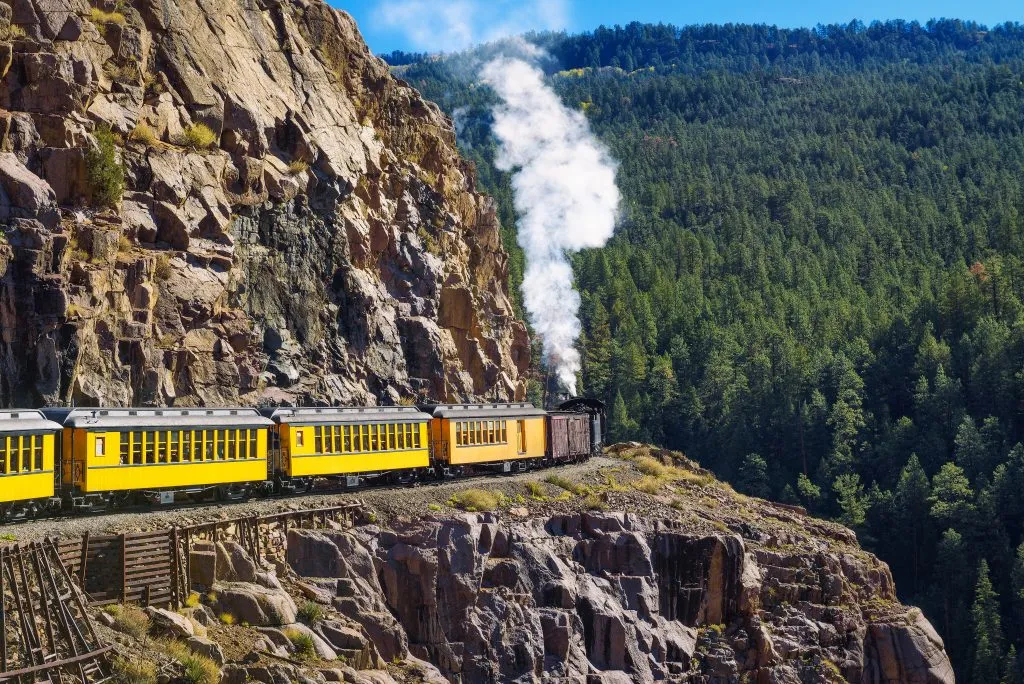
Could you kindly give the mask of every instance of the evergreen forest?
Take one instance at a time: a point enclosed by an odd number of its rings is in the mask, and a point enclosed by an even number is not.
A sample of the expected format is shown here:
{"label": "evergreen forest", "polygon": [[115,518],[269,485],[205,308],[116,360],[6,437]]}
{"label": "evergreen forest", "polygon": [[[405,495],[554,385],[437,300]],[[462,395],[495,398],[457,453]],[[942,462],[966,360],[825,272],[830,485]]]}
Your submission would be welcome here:
{"label": "evergreen forest", "polygon": [[[619,228],[608,246],[574,255],[575,278],[583,299],[582,392],[608,402],[611,439],[651,442],[683,451],[745,493],[800,505],[856,529],[862,544],[890,564],[903,600],[921,607],[944,638],[961,682],[1024,682],[1024,238],[1024,24],[989,26],[944,20],[841,25],[795,30],[743,25],[681,27],[633,24],[576,35],[527,35],[551,56],[544,64],[550,83],[568,106],[580,109],[619,162],[618,183],[624,197]],[[516,245],[509,175],[495,170],[490,109],[496,99],[473,67],[497,47],[444,56],[388,54],[395,72],[445,109],[454,119],[463,151],[476,165],[481,185],[498,201],[514,286],[521,282],[522,256]]]}

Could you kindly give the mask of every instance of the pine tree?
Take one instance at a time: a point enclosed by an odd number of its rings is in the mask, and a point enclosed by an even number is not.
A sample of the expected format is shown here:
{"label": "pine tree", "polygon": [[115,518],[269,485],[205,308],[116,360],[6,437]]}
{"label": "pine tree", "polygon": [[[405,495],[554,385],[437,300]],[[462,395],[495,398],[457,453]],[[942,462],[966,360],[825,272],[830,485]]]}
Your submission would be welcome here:
{"label": "pine tree", "polygon": [[607,310],[598,299],[594,304],[589,330],[586,339],[583,373],[584,390],[590,395],[602,398],[607,396],[611,374],[612,340]]}
{"label": "pine tree", "polygon": [[1011,621],[1010,631],[1019,640],[1024,640],[1024,542],[1017,547],[1015,558],[1011,571]]}
{"label": "pine tree", "polygon": [[839,520],[845,525],[852,528],[860,527],[864,524],[867,510],[867,501],[859,475],[853,473],[838,476],[833,485],[840,511]]}
{"label": "pine tree", "polygon": [[1022,664],[1018,657],[1016,647],[1012,644],[1007,653],[1003,670],[1004,674],[1000,684],[1024,684],[1024,673],[1021,672]]}
{"label": "pine tree", "polygon": [[637,430],[637,425],[634,421],[630,419],[624,399],[621,392],[617,392],[614,400],[609,418],[609,438],[612,443],[632,440]]}
{"label": "pine tree", "polygon": [[745,456],[739,471],[739,476],[737,480],[737,485],[740,491],[751,496],[767,498],[771,495],[767,470],[767,463],[761,455],[756,453],[750,453]]}
{"label": "pine tree", "polygon": [[916,454],[912,454],[902,471],[895,492],[895,504],[898,528],[896,537],[909,544],[913,580],[912,593],[916,593],[919,581],[921,549],[929,507],[930,485],[927,477]]}
{"label": "pine tree", "polygon": [[972,625],[974,632],[974,654],[971,671],[973,682],[999,682],[1004,656],[1002,649],[1003,641],[998,597],[990,580],[988,562],[983,559],[979,566],[974,602],[971,611]]}

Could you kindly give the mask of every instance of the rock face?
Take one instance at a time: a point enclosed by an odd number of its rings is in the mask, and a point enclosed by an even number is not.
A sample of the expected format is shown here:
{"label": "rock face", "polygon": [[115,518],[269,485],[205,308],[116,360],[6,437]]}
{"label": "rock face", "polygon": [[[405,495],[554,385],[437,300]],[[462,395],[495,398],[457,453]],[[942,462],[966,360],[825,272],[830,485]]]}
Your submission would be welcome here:
{"label": "rock face", "polygon": [[320,591],[333,588],[335,609],[360,625],[386,661],[413,656],[433,664],[449,681],[690,682],[831,682],[953,684],[953,673],[940,638],[918,611],[897,604],[888,568],[868,553],[785,550],[779,539],[750,540],[736,534],[694,535],[677,523],[650,521],[635,515],[583,513],[505,523],[491,513],[409,523],[393,531],[368,526],[351,531],[290,530],[286,557],[291,568]]}
{"label": "rock face", "polygon": [[[350,17],[318,0],[228,0],[211,5],[194,0],[101,2],[95,12],[85,0],[0,0],[0,221],[5,227],[0,252],[0,404],[211,404],[278,402],[392,402],[417,396],[437,399],[522,397],[530,350],[524,326],[515,318],[506,288],[506,262],[491,201],[475,191],[473,169],[457,155],[451,122],[369,53]],[[97,132],[110,128],[126,184],[116,208],[95,207]]]}

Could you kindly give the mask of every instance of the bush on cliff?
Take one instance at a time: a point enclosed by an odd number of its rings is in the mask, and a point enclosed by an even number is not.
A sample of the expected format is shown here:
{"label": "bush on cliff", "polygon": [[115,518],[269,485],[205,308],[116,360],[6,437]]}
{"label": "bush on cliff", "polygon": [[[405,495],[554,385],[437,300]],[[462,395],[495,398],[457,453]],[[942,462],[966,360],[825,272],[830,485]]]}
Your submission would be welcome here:
{"label": "bush on cliff", "polygon": [[123,169],[118,159],[114,135],[108,126],[100,126],[95,132],[96,146],[88,149],[85,156],[87,180],[91,205],[98,207],[115,207],[121,199],[125,182]]}

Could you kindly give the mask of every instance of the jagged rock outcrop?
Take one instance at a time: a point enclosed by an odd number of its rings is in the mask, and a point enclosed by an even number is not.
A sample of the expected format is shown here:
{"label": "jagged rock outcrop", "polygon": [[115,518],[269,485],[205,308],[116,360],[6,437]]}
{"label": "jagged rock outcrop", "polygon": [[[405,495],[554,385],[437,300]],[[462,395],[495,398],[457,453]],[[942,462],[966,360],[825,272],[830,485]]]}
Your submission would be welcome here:
{"label": "jagged rock outcrop", "polygon": [[[515,317],[507,292],[506,262],[492,201],[475,191],[473,169],[457,155],[451,122],[369,53],[350,17],[318,0],[228,0],[212,5],[194,0],[101,2],[94,8],[82,0],[0,0],[0,220],[5,240],[0,245],[0,404],[211,404],[273,402],[391,402],[418,395],[439,399],[522,396],[529,352],[525,328]],[[125,177],[124,193],[114,209],[97,208],[94,151],[100,128],[112,130]],[[209,148],[202,139],[200,123],[213,133]]]}
{"label": "jagged rock outcrop", "polygon": [[940,639],[920,612],[898,605],[887,566],[865,552],[789,548],[779,536],[756,540],[732,533],[697,535],[677,522],[647,520],[631,513],[582,513],[509,522],[489,513],[408,523],[390,531],[371,526],[350,531],[290,530],[286,555],[291,568],[322,592],[334,593],[333,606],[345,617],[359,623],[386,658],[402,659],[411,655],[435,665],[449,681],[690,682],[768,682],[953,683],[953,673]]}

